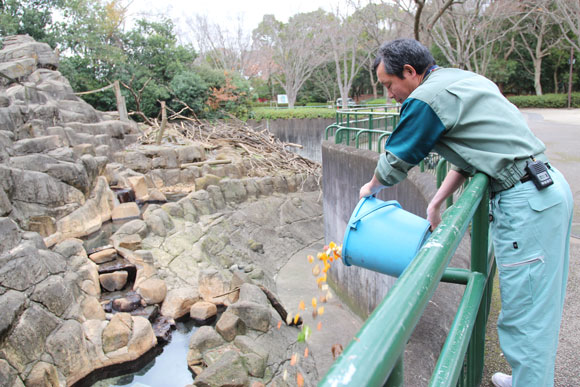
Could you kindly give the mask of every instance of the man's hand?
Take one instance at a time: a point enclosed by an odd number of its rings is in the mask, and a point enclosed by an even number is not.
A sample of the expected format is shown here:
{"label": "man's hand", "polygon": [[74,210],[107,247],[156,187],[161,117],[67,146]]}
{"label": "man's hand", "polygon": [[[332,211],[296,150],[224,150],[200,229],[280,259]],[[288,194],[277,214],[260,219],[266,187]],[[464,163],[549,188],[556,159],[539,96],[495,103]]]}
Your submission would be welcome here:
{"label": "man's hand", "polygon": [[441,220],[440,206],[436,205],[431,202],[428,207],[427,210],[427,219],[431,225],[430,230],[433,231],[440,223],[442,219]]}
{"label": "man's hand", "polygon": [[432,232],[441,222],[441,216],[440,209],[443,202],[451,195],[465,182],[466,178],[458,172],[454,170],[450,170],[438,190],[429,204],[427,210],[427,219],[430,223]]}
{"label": "man's hand", "polygon": [[359,199],[373,195],[377,193],[382,189],[386,187],[380,183],[374,174],[373,177],[369,182],[365,184],[360,188],[359,195]]}

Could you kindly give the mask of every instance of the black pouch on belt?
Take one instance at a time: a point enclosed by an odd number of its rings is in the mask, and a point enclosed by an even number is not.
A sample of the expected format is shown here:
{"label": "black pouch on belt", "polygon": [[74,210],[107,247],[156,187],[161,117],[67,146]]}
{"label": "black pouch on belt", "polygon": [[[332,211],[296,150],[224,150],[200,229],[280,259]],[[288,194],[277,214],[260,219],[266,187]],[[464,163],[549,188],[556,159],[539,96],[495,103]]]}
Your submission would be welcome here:
{"label": "black pouch on belt", "polygon": [[553,181],[550,176],[547,168],[545,163],[538,160],[532,159],[532,161],[528,161],[525,170],[530,178],[533,182],[538,190],[541,190],[553,184]]}

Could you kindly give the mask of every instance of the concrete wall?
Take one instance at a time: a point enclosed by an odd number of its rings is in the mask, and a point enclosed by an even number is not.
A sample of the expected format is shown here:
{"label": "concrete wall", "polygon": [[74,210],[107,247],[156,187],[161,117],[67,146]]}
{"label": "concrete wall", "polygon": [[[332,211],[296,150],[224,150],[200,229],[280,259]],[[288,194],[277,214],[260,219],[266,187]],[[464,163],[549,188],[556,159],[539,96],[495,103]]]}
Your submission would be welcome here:
{"label": "concrete wall", "polygon": [[[359,188],[371,179],[380,154],[373,151],[357,149],[323,140],[324,130],[333,120],[317,120],[273,120],[250,123],[255,127],[267,128],[277,137],[283,141],[301,144],[305,147],[297,152],[305,157],[322,163],[323,175],[323,205],[325,236],[326,242],[342,243],[346,225],[358,201]],[[440,283],[434,295],[428,304],[405,350],[405,386],[420,386],[427,385],[452,322],[464,290],[464,285]],[[357,267],[334,264],[329,272],[329,282],[333,288],[350,308],[365,320],[378,305],[396,281],[396,278]],[[381,200],[398,200],[404,209],[425,218],[427,204],[436,191],[435,177],[431,174],[419,172],[418,168],[413,168],[406,180],[395,186],[381,191],[378,196]],[[470,259],[470,239],[468,234],[461,243],[449,266],[453,267],[468,268]]]}
{"label": "concrete wall", "polygon": [[[377,152],[335,144],[329,141],[323,141],[322,147],[323,169],[323,204],[326,242],[334,241],[339,244],[342,242],[347,223],[354,209],[359,201],[358,195],[360,187],[371,179],[379,157]],[[342,295],[349,298],[357,313],[364,317],[369,315],[384,297],[389,288],[394,284],[396,278],[374,272],[354,266],[334,265],[330,274],[333,281],[344,290]],[[436,191],[435,180],[431,174],[421,173],[416,168],[411,170],[407,179],[399,184],[382,190],[377,197],[382,200],[397,200],[405,210],[425,218],[428,200]]]}
{"label": "concrete wall", "polygon": [[[359,188],[371,179],[379,157],[378,153],[335,144],[328,141],[322,142],[323,188],[323,207],[326,242],[342,243],[346,225],[358,201]],[[405,386],[419,386],[427,384],[454,317],[465,286],[441,283],[425,310],[423,315],[405,350]],[[396,281],[396,278],[357,267],[337,264],[330,269],[330,283],[342,300],[364,319],[375,309]],[[396,186],[385,189],[379,193],[378,197],[383,200],[398,200],[404,209],[425,218],[428,201],[436,191],[435,177],[428,173],[420,173],[417,167],[410,171],[408,178]],[[466,236],[458,249],[451,263],[453,267],[469,267],[469,236]],[[389,246],[379,246],[385,249]]]}
{"label": "concrete wall", "polygon": [[334,119],[321,119],[280,119],[270,120],[268,119],[260,121],[249,120],[248,124],[255,128],[263,128],[267,129],[275,136],[282,141],[302,145],[302,148],[288,148],[293,151],[300,155],[309,159],[320,163],[322,161],[321,150],[321,143],[324,137],[325,128],[329,125],[335,123]]}

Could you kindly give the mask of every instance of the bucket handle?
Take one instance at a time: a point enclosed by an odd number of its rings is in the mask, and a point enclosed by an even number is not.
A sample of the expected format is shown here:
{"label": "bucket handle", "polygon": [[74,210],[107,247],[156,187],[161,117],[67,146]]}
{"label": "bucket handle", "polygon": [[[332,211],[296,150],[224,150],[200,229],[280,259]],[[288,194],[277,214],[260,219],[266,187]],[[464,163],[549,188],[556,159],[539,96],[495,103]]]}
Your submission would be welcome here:
{"label": "bucket handle", "polygon": [[[353,219],[349,222],[349,227],[352,229],[356,229],[358,223],[362,217],[366,216],[371,213],[377,210],[387,206],[393,205],[397,207],[402,208],[399,202],[395,200],[390,200],[392,201],[387,201],[382,203],[374,208],[370,211],[363,214],[358,215]],[[365,200],[367,199],[366,197]]]}

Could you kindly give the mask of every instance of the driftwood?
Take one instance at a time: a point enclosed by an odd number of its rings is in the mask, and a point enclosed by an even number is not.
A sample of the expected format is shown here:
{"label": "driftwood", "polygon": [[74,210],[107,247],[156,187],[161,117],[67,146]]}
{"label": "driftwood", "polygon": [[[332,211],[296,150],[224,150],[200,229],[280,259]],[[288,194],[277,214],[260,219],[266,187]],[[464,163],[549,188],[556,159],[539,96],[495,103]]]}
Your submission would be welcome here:
{"label": "driftwood", "polygon": [[[277,174],[298,175],[312,175],[320,179],[320,164],[307,159],[292,152],[287,148],[302,148],[299,144],[281,142],[266,129],[254,128],[234,118],[212,122],[181,116],[177,111],[167,118],[178,121],[170,121],[165,128],[163,143],[184,145],[195,143],[201,143],[208,152],[220,148],[240,148],[242,153],[245,167],[249,177],[255,177],[272,176]],[[155,144],[161,124],[158,120],[152,118],[150,127],[144,130],[139,140],[143,144]],[[217,165],[223,161],[210,160],[197,165],[211,164],[215,161]]]}
{"label": "driftwood", "polygon": [[[287,322],[288,313],[283,306],[278,300],[276,296],[270,291],[265,287],[261,285],[257,285],[263,292],[266,296],[273,307],[278,313],[282,320],[282,321]],[[225,293],[211,297],[215,299],[231,294],[240,290],[240,287],[235,287],[235,288]],[[288,324],[289,326],[296,325],[297,326],[302,325],[303,321],[300,316],[295,325],[292,319],[292,323]]]}
{"label": "driftwood", "polygon": [[[281,317],[282,321],[286,322],[287,320],[288,314],[284,307],[280,303],[277,299],[275,295],[262,285],[258,285],[260,289],[264,292],[268,299],[271,304]],[[297,323],[295,324],[293,319],[289,325],[296,325],[297,326],[302,325],[303,322],[301,317],[299,317]]]}
{"label": "driftwood", "polygon": [[235,287],[235,288],[225,293],[211,297],[214,299],[222,297],[233,293],[239,291],[240,288],[239,287]]}
{"label": "driftwood", "polygon": [[229,164],[233,161],[229,160],[208,160],[204,161],[189,163],[185,163],[181,164],[181,168],[185,168],[193,166],[212,165]]}

